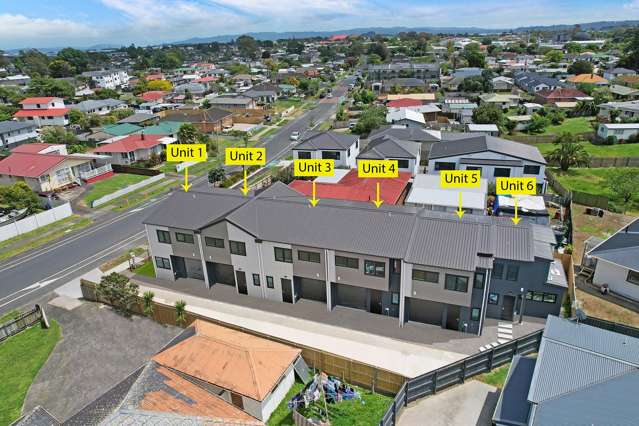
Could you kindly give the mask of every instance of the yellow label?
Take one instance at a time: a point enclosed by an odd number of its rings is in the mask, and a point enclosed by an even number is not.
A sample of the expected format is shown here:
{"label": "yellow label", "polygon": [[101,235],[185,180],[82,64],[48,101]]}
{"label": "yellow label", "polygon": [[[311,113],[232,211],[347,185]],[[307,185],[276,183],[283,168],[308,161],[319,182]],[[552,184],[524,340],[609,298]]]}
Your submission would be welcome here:
{"label": "yellow label", "polygon": [[536,178],[533,177],[529,178],[496,178],[496,193],[500,195],[504,194],[513,195],[536,195]]}
{"label": "yellow label", "polygon": [[225,153],[225,165],[265,165],[266,161],[266,152],[265,148],[226,148]]}
{"label": "yellow label", "polygon": [[207,148],[206,144],[168,144],[166,150],[166,160],[170,162],[202,162],[207,160]]}
{"label": "yellow label", "polygon": [[398,177],[398,160],[358,160],[358,177],[363,178],[394,178]]}
{"label": "yellow label", "polygon": [[306,177],[311,176],[334,176],[334,160],[330,159],[303,159],[301,160],[294,160],[294,176]]}
{"label": "yellow label", "polygon": [[476,188],[480,187],[480,176],[481,172],[478,170],[447,170],[445,171],[440,171],[440,184],[441,188]]}

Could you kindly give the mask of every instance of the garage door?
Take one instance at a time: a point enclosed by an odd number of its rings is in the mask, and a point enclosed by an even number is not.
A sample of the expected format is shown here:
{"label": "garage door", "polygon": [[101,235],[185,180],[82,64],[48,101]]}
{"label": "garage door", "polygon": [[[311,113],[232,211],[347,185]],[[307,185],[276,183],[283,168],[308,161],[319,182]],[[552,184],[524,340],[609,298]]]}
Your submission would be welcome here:
{"label": "garage door", "polygon": [[413,298],[407,298],[409,305],[409,321],[413,321],[441,326],[442,311],[444,305],[440,303]]}
{"label": "garage door", "polygon": [[299,297],[305,299],[319,301],[326,304],[326,285],[324,281],[316,280],[305,278],[295,278],[299,280]]}
{"label": "garage door", "polygon": [[362,287],[353,286],[341,284],[337,284],[336,299],[335,304],[359,309],[367,310],[367,289]]}

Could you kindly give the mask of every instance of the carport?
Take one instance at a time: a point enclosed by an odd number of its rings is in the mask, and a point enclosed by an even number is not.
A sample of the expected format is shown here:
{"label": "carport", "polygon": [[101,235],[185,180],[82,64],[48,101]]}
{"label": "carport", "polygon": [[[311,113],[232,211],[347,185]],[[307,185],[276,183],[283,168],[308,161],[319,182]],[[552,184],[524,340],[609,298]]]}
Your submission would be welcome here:
{"label": "carport", "polygon": [[440,303],[416,298],[406,298],[409,315],[409,321],[420,322],[422,323],[440,326],[442,325],[442,314],[444,305]]}
{"label": "carport", "polygon": [[335,288],[333,304],[353,308],[360,309],[368,311],[368,288],[353,286],[350,285],[333,283]]}
{"label": "carport", "polygon": [[310,278],[294,277],[295,295],[296,300],[301,298],[304,299],[318,301],[324,303],[327,301],[326,292],[326,285],[324,281],[311,279]]}

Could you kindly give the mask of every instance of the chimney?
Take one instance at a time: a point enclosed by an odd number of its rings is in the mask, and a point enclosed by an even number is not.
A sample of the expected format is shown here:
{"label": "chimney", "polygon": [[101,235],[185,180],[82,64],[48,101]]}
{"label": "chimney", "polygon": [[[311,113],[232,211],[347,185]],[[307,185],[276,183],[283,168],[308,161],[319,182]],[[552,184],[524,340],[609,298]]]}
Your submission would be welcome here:
{"label": "chimney", "polygon": [[145,139],[145,135],[143,130],[141,133],[141,140],[144,140]]}

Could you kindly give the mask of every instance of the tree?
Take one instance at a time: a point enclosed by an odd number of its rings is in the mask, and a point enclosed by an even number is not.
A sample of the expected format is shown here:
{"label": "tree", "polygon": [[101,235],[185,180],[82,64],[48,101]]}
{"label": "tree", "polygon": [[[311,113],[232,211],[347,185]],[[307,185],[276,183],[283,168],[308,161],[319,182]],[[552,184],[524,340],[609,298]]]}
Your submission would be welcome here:
{"label": "tree", "polygon": [[236,41],[236,44],[241,55],[246,58],[255,59],[257,58],[257,54],[259,51],[259,47],[256,41],[253,37],[246,35],[239,36]]}
{"label": "tree", "polygon": [[542,133],[546,127],[550,126],[550,121],[548,118],[537,113],[533,113],[531,120],[526,129],[527,133],[535,134]]}
{"label": "tree", "polygon": [[201,104],[201,107],[204,109],[210,109],[212,105],[209,99],[205,98]]}
{"label": "tree", "polygon": [[381,61],[387,61],[390,57],[390,51],[384,42],[380,41],[370,44],[368,51],[369,55],[375,54],[380,57]]}
{"label": "tree", "polygon": [[592,74],[594,70],[594,67],[592,63],[588,61],[579,60],[572,63],[568,68],[568,73],[577,75],[582,74]]}
{"label": "tree", "polygon": [[86,71],[89,63],[89,55],[84,51],[72,48],[64,48],[57,53],[56,57],[60,60],[64,61],[71,65],[76,72],[80,73]]}
{"label": "tree", "polygon": [[199,134],[199,130],[191,123],[183,123],[178,130],[177,137],[180,143],[184,144],[188,144],[195,143]]}
{"label": "tree", "polygon": [[72,65],[66,61],[59,59],[55,59],[49,63],[49,72],[52,77],[69,77],[74,75],[76,71]]}
{"label": "tree", "polygon": [[76,136],[72,133],[65,130],[64,127],[58,126],[47,126],[42,128],[40,137],[43,142],[51,144],[77,144],[78,140]]}
{"label": "tree", "polygon": [[31,80],[27,93],[31,96],[49,96],[65,98],[72,98],[75,94],[75,88],[67,81],[44,77],[36,77]]}
{"label": "tree", "polygon": [[473,122],[477,124],[495,124],[498,126],[503,126],[505,119],[503,112],[498,106],[494,104],[485,103],[477,107],[473,112]]}
{"label": "tree", "polygon": [[469,43],[464,48],[463,55],[464,59],[468,62],[468,67],[472,67],[485,68],[485,56],[481,53],[480,46],[476,43]]}
{"label": "tree", "polygon": [[614,169],[611,174],[606,180],[606,185],[616,197],[622,200],[623,207],[623,213],[625,213],[633,197],[638,193],[639,183],[639,173],[626,168],[621,168],[619,169]]}
{"label": "tree", "polygon": [[186,310],[185,312],[186,302],[183,300],[179,300],[175,302],[175,304],[176,324],[179,326],[183,326],[185,324],[186,320]]}
{"label": "tree", "polygon": [[119,273],[114,272],[102,277],[96,288],[96,293],[119,311],[126,316],[130,316],[130,310],[137,300],[139,285],[130,282],[129,278]]}
{"label": "tree", "polygon": [[130,108],[123,108],[121,109],[116,109],[109,113],[110,116],[114,117],[116,121],[119,121],[130,116],[134,114],[134,110]]}
{"label": "tree", "polygon": [[49,57],[36,49],[28,49],[30,50],[20,51],[19,55],[15,58],[14,63],[19,70],[23,73],[32,76],[46,76],[49,72],[48,66],[49,62]]}
{"label": "tree", "polygon": [[339,121],[344,121],[347,119],[347,115],[345,111],[345,109],[343,103],[340,103],[338,106],[336,113],[336,120]]}
{"label": "tree", "polygon": [[569,133],[563,133],[552,142],[557,147],[546,156],[546,157],[549,162],[559,165],[560,169],[565,172],[571,167],[587,167],[590,162],[590,156],[581,142],[573,135]]}
{"label": "tree", "polygon": [[620,61],[620,66],[630,68],[635,70],[639,69],[639,29],[635,29],[628,32],[629,39],[623,51],[624,55],[622,57]]}
{"label": "tree", "polygon": [[546,117],[550,122],[553,125],[560,125],[565,120],[566,116],[565,112],[561,110],[557,109],[552,109],[546,112]]}
{"label": "tree", "polygon": [[166,80],[154,80],[147,83],[147,90],[166,91],[170,91],[173,87],[170,81]]}
{"label": "tree", "polygon": [[560,62],[563,58],[564,54],[561,50],[553,49],[554,50],[550,50],[544,55],[546,61],[552,63],[556,63]]}
{"label": "tree", "polygon": [[596,106],[595,102],[591,101],[578,101],[574,111],[579,115],[586,116],[592,116],[597,114],[598,110],[597,106]]}
{"label": "tree", "polygon": [[19,210],[27,208],[29,214],[36,213],[42,210],[42,207],[39,198],[25,182],[16,182],[15,184],[7,186],[0,186],[0,203],[10,209],[15,209]]}
{"label": "tree", "polygon": [[373,130],[381,126],[386,123],[386,111],[384,107],[367,107],[361,114],[353,130],[354,133],[359,134],[369,133]]}
{"label": "tree", "polygon": [[153,315],[154,310],[153,299],[155,295],[152,290],[149,290],[143,293],[143,314],[149,317]]}
{"label": "tree", "polygon": [[492,81],[481,76],[472,76],[464,79],[459,85],[459,90],[466,92],[492,92],[493,88]]}
{"label": "tree", "polygon": [[95,94],[95,98],[100,99],[118,99],[119,97],[119,93],[115,90],[107,88],[103,88],[103,89],[96,90]]}
{"label": "tree", "polygon": [[209,169],[208,177],[208,181],[215,186],[217,183],[222,181],[226,178],[226,174],[225,169],[221,166],[219,166],[210,170]]}

